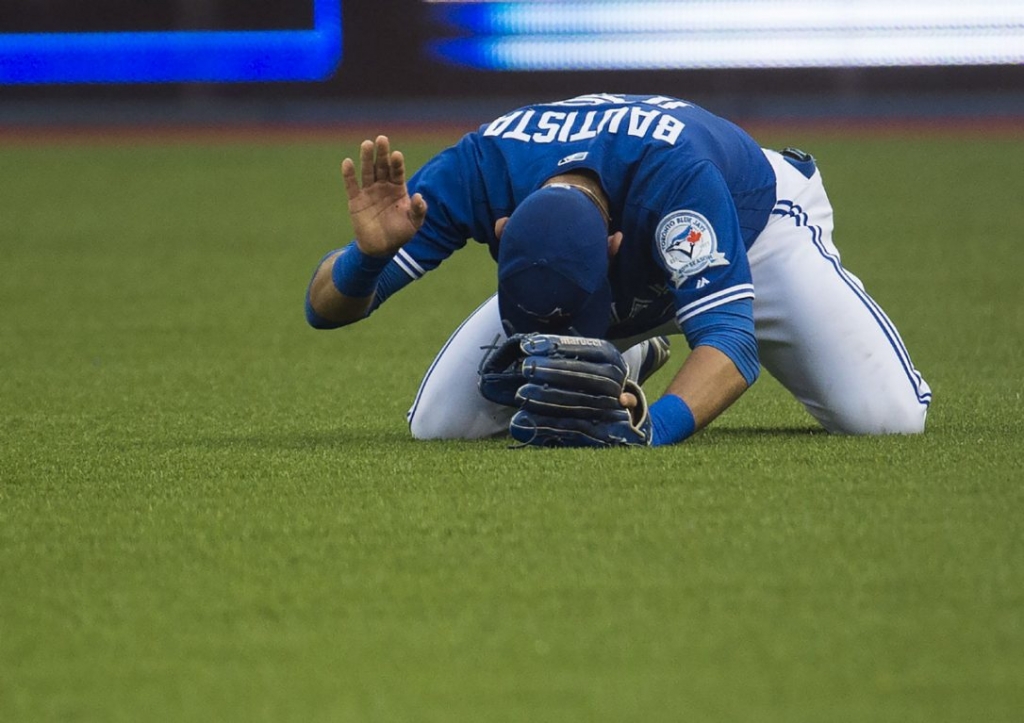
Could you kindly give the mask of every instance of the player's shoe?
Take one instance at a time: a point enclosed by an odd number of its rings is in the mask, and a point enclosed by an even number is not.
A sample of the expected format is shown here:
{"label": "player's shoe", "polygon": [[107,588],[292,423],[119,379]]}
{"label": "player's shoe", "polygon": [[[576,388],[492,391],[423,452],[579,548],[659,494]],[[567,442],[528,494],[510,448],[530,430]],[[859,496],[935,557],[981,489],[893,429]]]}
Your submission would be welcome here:
{"label": "player's shoe", "polygon": [[667,336],[659,336],[643,342],[647,346],[643,353],[643,358],[639,368],[638,381],[641,385],[665,364],[671,356],[670,342]]}

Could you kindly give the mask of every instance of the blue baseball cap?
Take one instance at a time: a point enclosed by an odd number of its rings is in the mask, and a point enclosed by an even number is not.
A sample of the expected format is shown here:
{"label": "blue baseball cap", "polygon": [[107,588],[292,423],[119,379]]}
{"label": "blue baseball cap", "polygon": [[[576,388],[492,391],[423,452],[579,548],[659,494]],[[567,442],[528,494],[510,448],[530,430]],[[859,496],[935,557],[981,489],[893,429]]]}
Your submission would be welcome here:
{"label": "blue baseball cap", "polygon": [[507,334],[536,332],[551,333],[569,333],[596,338],[606,335],[610,323],[612,295],[608,277],[608,230],[602,211],[582,192],[569,186],[544,186],[530,194],[511,214],[500,239],[498,258],[498,300],[502,323]]}

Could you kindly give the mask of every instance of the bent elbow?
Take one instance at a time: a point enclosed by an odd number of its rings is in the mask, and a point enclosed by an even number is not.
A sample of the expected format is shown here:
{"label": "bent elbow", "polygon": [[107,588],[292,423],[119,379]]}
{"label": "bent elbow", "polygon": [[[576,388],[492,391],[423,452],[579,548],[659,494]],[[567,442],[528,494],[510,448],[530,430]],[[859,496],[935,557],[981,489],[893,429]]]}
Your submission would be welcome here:
{"label": "bent elbow", "polygon": [[329,320],[319,314],[313,307],[307,294],[305,301],[305,317],[309,326],[315,329],[322,330],[338,328],[344,324]]}

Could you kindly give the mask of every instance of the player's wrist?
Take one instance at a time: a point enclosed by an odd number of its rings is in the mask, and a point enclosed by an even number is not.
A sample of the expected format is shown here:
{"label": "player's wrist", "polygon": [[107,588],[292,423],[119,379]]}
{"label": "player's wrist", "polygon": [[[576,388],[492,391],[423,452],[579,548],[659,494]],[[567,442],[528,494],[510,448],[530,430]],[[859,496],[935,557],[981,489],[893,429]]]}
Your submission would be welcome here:
{"label": "player's wrist", "polygon": [[662,446],[680,442],[692,435],[696,430],[696,422],[691,410],[684,400],[673,394],[667,394],[649,406],[649,413],[652,425],[652,446]]}
{"label": "player's wrist", "polygon": [[353,242],[335,259],[332,269],[332,281],[334,286],[338,291],[346,296],[354,298],[361,298],[369,296],[374,292],[378,281],[384,269],[393,258],[393,254],[377,256],[364,253],[359,247],[357,243]]}
{"label": "player's wrist", "polygon": [[383,241],[375,244],[369,244],[357,238],[352,242],[352,246],[364,255],[373,258],[384,258],[391,259],[394,255],[397,249],[391,249],[387,243]]}

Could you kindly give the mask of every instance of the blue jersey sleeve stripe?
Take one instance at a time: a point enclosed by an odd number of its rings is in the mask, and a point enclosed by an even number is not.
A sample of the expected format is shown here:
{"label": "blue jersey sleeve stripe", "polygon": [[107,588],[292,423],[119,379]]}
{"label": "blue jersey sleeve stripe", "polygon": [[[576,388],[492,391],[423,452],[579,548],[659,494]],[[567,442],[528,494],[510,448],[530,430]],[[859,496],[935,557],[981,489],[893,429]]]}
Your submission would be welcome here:
{"label": "blue jersey sleeve stripe", "polygon": [[731,295],[741,290],[748,291],[753,295],[754,288],[752,283],[745,283],[732,286],[712,294],[703,297],[680,308],[676,314],[686,314],[692,309],[712,302],[719,298],[727,295]]}
{"label": "blue jersey sleeve stripe", "polygon": [[398,254],[409,266],[417,275],[417,277],[421,277],[426,271],[412,256],[409,252],[403,249],[398,249]]}
{"label": "blue jersey sleeve stripe", "polygon": [[397,255],[392,259],[406,274],[414,280],[419,279],[423,274],[417,274],[408,264],[406,257]]}
{"label": "blue jersey sleeve stripe", "polygon": [[755,298],[752,284],[743,284],[717,293],[699,301],[690,304],[677,311],[676,318],[677,322],[680,326],[693,317],[709,310],[738,300]]}
{"label": "blue jersey sleeve stripe", "polygon": [[743,292],[717,300],[715,303],[704,306],[694,310],[685,315],[677,315],[676,320],[681,327],[687,321],[699,315],[717,307],[737,301],[745,299],[751,299],[755,297],[752,292]]}

